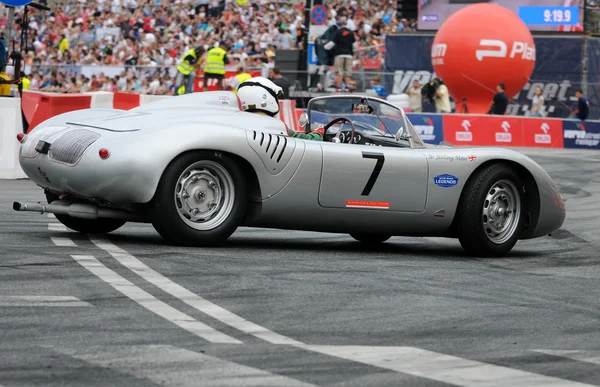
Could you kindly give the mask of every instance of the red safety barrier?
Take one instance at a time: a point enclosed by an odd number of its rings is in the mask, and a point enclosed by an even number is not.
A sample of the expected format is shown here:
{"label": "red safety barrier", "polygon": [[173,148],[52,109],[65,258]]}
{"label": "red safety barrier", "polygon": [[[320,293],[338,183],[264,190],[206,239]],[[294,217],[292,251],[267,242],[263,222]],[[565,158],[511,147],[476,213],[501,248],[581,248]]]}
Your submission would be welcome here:
{"label": "red safety barrier", "polygon": [[32,118],[29,122],[29,128],[27,132],[28,133],[43,121],[60,114],[72,111],[90,108],[92,97],[91,95],[76,94],[50,94],[40,93],[39,101],[36,108],[34,108],[34,113]]}
{"label": "red safety barrier", "polygon": [[444,139],[456,145],[474,146],[531,147],[563,148],[562,121],[561,119],[509,116],[448,114],[443,116],[443,123]]}
{"label": "red safety barrier", "polygon": [[278,116],[286,125],[290,129],[296,131],[297,129],[297,119],[295,118],[296,112],[296,104],[295,100],[279,100],[280,107],[280,111]]}
{"label": "red safety barrier", "polygon": [[27,122],[32,122],[41,97],[42,93],[36,92],[23,91],[22,100],[22,110]]}
{"label": "red safety barrier", "polygon": [[129,110],[134,108],[140,106],[140,95],[138,94],[114,92],[113,108],[118,109]]}

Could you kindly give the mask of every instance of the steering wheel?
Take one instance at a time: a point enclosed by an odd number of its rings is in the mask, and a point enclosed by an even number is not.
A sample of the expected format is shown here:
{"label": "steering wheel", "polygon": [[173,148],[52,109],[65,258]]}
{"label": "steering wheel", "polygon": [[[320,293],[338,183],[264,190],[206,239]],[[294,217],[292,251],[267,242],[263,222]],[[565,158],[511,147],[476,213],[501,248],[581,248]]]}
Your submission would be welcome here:
{"label": "steering wheel", "polygon": [[[351,144],[353,140],[355,135],[355,129],[354,125],[350,119],[344,117],[340,117],[331,121],[326,125],[324,127],[324,133],[326,133],[329,128],[334,124],[340,122],[348,122],[350,125],[352,130],[351,135],[349,141]],[[331,142],[341,143],[340,136],[342,131],[343,125],[343,123],[338,130],[334,138],[332,138]]]}

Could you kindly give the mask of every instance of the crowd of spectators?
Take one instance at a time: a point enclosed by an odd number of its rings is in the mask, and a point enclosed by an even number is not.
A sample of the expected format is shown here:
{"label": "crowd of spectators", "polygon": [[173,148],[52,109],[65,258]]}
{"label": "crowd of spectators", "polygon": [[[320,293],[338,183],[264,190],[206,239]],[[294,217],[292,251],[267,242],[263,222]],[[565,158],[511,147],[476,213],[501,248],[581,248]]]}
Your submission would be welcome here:
{"label": "crowd of spectators", "polygon": [[[107,90],[157,94],[172,93],[176,65],[186,51],[199,45],[209,48],[224,40],[229,45],[230,70],[235,71],[241,65],[264,70],[275,65],[276,50],[303,49],[305,29],[304,0],[276,1],[216,0],[60,0],[55,2],[39,1],[52,7],[51,11],[30,10],[29,19],[30,32],[25,50],[25,72],[31,80],[31,88],[50,91],[71,92]],[[338,0],[326,2],[331,24],[343,17],[347,17],[347,27],[356,32],[358,44],[357,55],[363,55],[370,60],[381,56],[381,38],[387,34],[409,31],[414,28],[414,21],[396,20],[396,2],[387,0]],[[13,31],[20,33],[21,12],[17,9]],[[0,31],[5,30],[7,21],[5,9],[0,11]],[[83,73],[81,65],[87,68]]]}

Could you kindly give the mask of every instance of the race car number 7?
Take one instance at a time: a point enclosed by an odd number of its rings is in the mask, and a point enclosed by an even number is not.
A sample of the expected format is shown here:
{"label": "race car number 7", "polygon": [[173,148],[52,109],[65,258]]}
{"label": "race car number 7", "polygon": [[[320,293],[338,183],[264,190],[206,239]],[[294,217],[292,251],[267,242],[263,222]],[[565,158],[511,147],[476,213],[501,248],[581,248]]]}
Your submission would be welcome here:
{"label": "race car number 7", "polygon": [[373,159],[377,160],[369,179],[366,184],[361,194],[363,196],[368,196],[370,193],[374,185],[377,180],[385,161],[384,154],[380,153],[366,152],[362,152],[362,157],[364,158]]}

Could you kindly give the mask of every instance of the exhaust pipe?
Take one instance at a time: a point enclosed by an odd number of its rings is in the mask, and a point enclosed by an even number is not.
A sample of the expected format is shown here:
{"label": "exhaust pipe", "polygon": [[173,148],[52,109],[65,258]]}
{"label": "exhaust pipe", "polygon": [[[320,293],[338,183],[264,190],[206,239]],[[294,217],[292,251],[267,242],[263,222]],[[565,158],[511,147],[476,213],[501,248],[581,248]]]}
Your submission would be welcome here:
{"label": "exhaust pipe", "polygon": [[13,202],[13,210],[18,211],[26,211],[42,213],[51,213],[63,215],[67,215],[74,218],[87,219],[96,219],[101,218],[118,219],[136,222],[145,222],[146,220],[140,215],[121,210],[107,209],[97,207],[89,204],[71,203],[65,200],[55,200],[51,204],[35,203],[31,203]]}

